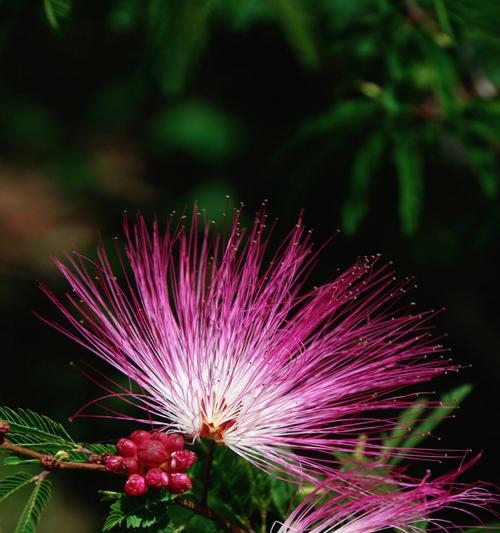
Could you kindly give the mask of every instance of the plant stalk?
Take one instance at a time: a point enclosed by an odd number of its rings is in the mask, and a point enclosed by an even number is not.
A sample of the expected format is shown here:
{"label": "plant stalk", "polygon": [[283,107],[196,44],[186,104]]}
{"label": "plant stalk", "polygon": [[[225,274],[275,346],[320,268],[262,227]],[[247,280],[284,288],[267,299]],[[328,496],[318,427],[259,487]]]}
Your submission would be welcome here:
{"label": "plant stalk", "polygon": [[[64,461],[55,461],[53,469],[70,470],[82,470],[101,471],[105,471],[104,465],[91,463]],[[12,452],[18,454],[34,458],[41,461],[50,456],[12,443],[6,440],[5,440],[0,445],[0,449],[4,449]]]}
{"label": "plant stalk", "polygon": [[207,505],[210,480],[212,466],[215,448],[215,441],[210,439],[208,446],[207,454],[206,458],[205,467],[204,480],[202,496],[201,503],[203,506]]}

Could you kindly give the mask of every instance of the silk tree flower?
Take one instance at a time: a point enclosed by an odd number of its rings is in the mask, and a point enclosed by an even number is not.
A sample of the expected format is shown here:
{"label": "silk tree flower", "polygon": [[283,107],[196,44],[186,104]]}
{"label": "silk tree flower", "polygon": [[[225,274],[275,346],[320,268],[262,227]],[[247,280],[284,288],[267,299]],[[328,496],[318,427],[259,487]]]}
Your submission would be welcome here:
{"label": "silk tree flower", "polygon": [[276,523],[270,533],[373,533],[391,530],[412,533],[462,531],[463,525],[459,525],[453,520],[432,516],[437,512],[447,509],[447,513],[458,511],[477,524],[481,521],[476,515],[478,511],[484,511],[491,504],[498,504],[498,496],[488,490],[486,486],[459,484],[455,481],[460,470],[430,481],[427,475],[421,482],[411,485],[407,482],[396,491],[373,493],[352,493],[346,500],[345,493],[335,495],[325,499],[322,486],[298,505],[283,524]]}
{"label": "silk tree flower", "polygon": [[[429,323],[435,312],[412,313],[413,307],[399,303],[401,296],[414,285],[411,279],[396,280],[391,264],[384,264],[378,255],[360,258],[354,264],[323,285],[305,290],[306,279],[318,255],[311,244],[311,235],[300,219],[274,253],[269,253],[271,232],[266,230],[267,218],[264,208],[257,213],[249,232],[240,228],[240,209],[234,212],[226,237],[195,211],[190,224],[171,215],[162,234],[156,221],[150,228],[140,215],[134,224],[124,221],[125,255],[116,239],[120,268],[112,268],[109,255],[101,245],[96,261],[75,252],[55,263],[72,288],[64,302],[43,288],[66,318],[67,325],[50,322],[57,329],[84,346],[124,374],[139,388],[122,391],[121,396],[143,407],[157,428],[215,440],[264,470],[285,472],[296,478],[326,473],[324,468],[335,467],[332,451],[352,452],[358,446],[358,434],[366,434],[365,455],[381,453],[379,434],[395,425],[394,411],[409,406],[415,395],[401,392],[402,387],[424,382],[452,367],[442,354],[443,348],[431,337]],[[414,457],[427,453],[414,451]]]}

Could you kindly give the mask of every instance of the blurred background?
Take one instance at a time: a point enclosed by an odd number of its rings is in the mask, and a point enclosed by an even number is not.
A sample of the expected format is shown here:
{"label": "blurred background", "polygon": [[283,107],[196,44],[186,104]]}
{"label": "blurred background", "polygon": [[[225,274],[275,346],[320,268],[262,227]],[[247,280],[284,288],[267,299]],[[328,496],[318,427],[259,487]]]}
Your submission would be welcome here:
{"label": "blurred background", "polygon": [[[0,404],[29,407],[63,421],[100,391],[67,364],[85,355],[80,348],[40,323],[31,313],[56,316],[36,285],[41,280],[61,295],[65,288],[51,265],[51,257],[77,247],[92,256],[100,233],[107,243],[120,231],[122,210],[160,216],[192,206],[195,199],[211,218],[244,201],[247,221],[265,198],[269,199],[271,215],[280,217],[275,243],[294,223],[301,209],[319,244],[340,228],[343,232],[323,254],[312,280],[320,282],[361,255],[377,252],[394,261],[399,274],[416,276],[419,287],[413,297],[421,308],[446,307],[439,324],[456,361],[474,366],[433,385],[444,391],[464,381],[474,384],[474,391],[453,420],[444,422],[437,431],[443,447],[484,449],[483,459],[470,476],[498,482],[498,392],[500,385],[499,233],[500,65],[500,3],[494,0],[103,0],[94,2],[59,0],[0,0],[0,308],[3,331]],[[95,476],[62,474],[39,531],[75,533],[96,532],[105,509],[94,492],[104,484]],[[122,436],[124,427],[82,420],[69,427],[78,438],[90,440]],[[15,506],[0,508],[0,531],[8,532],[18,514]]]}

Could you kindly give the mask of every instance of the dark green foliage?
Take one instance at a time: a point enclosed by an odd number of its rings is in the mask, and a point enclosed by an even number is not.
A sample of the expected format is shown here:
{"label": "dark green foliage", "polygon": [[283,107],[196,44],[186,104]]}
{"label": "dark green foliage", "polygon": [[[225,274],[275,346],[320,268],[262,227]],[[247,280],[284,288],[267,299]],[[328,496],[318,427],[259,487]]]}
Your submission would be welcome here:
{"label": "dark green foliage", "polygon": [[177,93],[182,90],[190,68],[195,63],[206,40],[208,31],[207,18],[210,12],[207,0],[174,0],[167,2],[163,0],[150,0],[148,8],[148,20],[152,46],[155,50],[158,58],[157,71],[161,86],[166,93]]}
{"label": "dark green foliage", "polygon": [[171,521],[169,517],[171,505],[169,505],[173,498],[170,494],[164,491],[158,492],[151,491],[147,496],[141,497],[130,497],[124,494],[118,493],[105,495],[104,500],[114,500],[110,507],[110,511],[104,523],[102,531],[131,530],[139,532],[143,532],[170,531],[176,531],[171,526]]}
{"label": "dark green foliage", "polygon": [[[257,469],[243,459],[224,447],[218,447],[215,454],[211,478],[208,505],[221,516],[243,527],[252,523],[257,530],[268,531],[274,521],[283,519],[288,513],[293,503],[297,504],[301,498],[296,485],[273,477]],[[198,531],[217,532],[221,530],[209,520],[175,504],[176,497],[166,492],[156,492],[151,490],[145,497],[130,497],[120,493],[103,492],[103,500],[112,501],[110,511],[103,527],[103,531],[113,531],[117,528],[145,531],[154,531],[169,525],[181,528],[188,533],[194,533]],[[197,449],[199,459],[195,467],[190,470],[190,476],[194,482],[193,491],[181,497],[200,501],[203,488],[205,461],[205,445],[199,442]]]}
{"label": "dark green foliage", "polygon": [[[147,140],[155,155],[183,153],[196,163],[213,165],[216,174],[225,173],[227,163],[240,154],[249,158],[253,152],[243,152],[241,139],[253,140],[260,135],[261,124],[252,122],[253,117],[241,118],[259,102],[252,102],[254,84],[240,86],[231,94],[218,94],[216,79],[201,88],[199,75],[213,66],[203,62],[226,31],[251,40],[253,31],[270,28],[284,41],[304,74],[303,83],[308,83],[313,72],[322,79],[329,97],[291,107],[288,114],[292,118],[268,148],[291,171],[297,192],[307,190],[317,174],[339,184],[335,194],[343,199],[337,217],[348,234],[354,234],[367,217],[377,214],[380,191],[397,191],[398,203],[391,212],[398,213],[402,233],[409,236],[417,231],[428,203],[429,177],[437,163],[448,165],[447,147],[452,142],[476,177],[477,187],[490,202],[498,197],[498,149],[500,142],[498,92],[495,85],[500,79],[497,57],[500,51],[495,22],[500,15],[498,3],[469,0],[413,0],[397,2],[374,0],[341,1],[269,0],[113,0],[100,10],[98,18],[106,21],[109,33],[119,39],[133,39],[135,66],[102,82],[89,104],[90,113],[85,116],[114,127],[147,119],[143,131],[134,131]],[[56,135],[39,135],[41,125],[46,123],[57,132],[58,127],[43,109],[36,115],[29,111],[7,122],[13,138],[43,151],[54,149]],[[70,13],[69,0],[44,0],[46,14],[53,28]],[[78,181],[92,184],[96,178],[88,161],[72,161],[71,167],[81,166]],[[84,18],[83,3],[75,2],[74,13],[67,30]],[[76,173],[57,162],[55,172],[68,178]],[[230,62],[219,76],[231,78],[235,64]],[[146,101],[158,102],[151,111],[144,113]],[[266,123],[281,121],[281,116],[266,115]],[[267,77],[258,81],[265,91]],[[216,48],[220,57],[229,51]],[[232,109],[234,104],[241,106],[235,114]],[[26,102],[37,110],[36,102]],[[30,115],[29,125],[22,118]],[[342,153],[342,168],[337,164]]]}

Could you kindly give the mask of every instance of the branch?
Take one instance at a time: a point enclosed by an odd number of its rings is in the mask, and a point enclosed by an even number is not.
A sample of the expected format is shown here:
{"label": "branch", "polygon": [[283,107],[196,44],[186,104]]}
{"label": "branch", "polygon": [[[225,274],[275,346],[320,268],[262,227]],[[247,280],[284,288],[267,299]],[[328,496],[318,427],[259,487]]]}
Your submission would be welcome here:
{"label": "branch", "polygon": [[0,443],[0,448],[14,453],[38,459],[42,465],[47,470],[53,470],[57,469],[66,470],[82,470],[105,471],[104,465],[84,462],[79,462],[61,461],[50,455],[44,454],[12,443],[6,440]]}
{"label": "branch", "polygon": [[215,448],[215,440],[210,440],[209,442],[207,455],[206,460],[204,476],[204,483],[203,488],[202,499],[201,503],[205,506],[207,505],[209,488],[210,478],[213,459]]}

